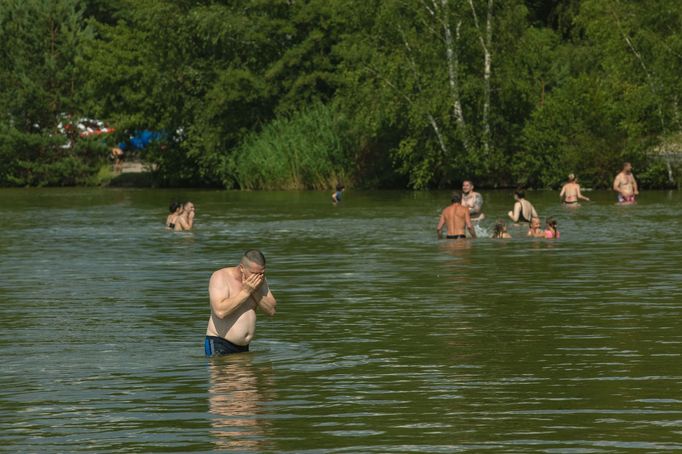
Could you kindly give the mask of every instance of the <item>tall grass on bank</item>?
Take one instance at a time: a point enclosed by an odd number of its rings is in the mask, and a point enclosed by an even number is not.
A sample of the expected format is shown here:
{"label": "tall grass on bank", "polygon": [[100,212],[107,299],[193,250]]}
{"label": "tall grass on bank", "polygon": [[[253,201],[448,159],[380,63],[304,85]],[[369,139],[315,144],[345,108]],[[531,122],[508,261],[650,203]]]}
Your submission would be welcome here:
{"label": "tall grass on bank", "polygon": [[337,127],[333,107],[321,104],[314,104],[307,109],[296,113],[289,117],[281,117],[274,120],[258,133],[250,135],[235,152],[225,167],[224,181],[234,180],[241,189],[252,190],[293,190],[330,188],[345,177],[348,164]]}

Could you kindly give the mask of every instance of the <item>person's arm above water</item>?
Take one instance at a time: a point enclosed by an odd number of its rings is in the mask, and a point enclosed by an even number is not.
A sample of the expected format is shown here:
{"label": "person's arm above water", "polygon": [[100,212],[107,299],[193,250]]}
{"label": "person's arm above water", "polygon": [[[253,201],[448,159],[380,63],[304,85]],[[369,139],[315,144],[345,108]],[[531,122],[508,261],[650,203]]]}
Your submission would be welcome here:
{"label": "person's arm above water", "polygon": [[471,221],[469,210],[465,210],[465,223],[468,230],[471,236],[471,238],[476,238],[476,233]]}
{"label": "person's arm above water", "polygon": [[230,295],[229,286],[223,271],[215,271],[211,277],[209,284],[209,295],[211,307],[218,318],[222,319],[234,312],[238,308],[247,301],[260,285],[263,281],[263,276],[258,274],[251,275],[243,284],[242,289],[234,295]]}
{"label": "person's arm above water", "polygon": [[612,187],[615,192],[621,193],[620,187],[621,181],[621,174],[619,173],[614,179]]}
{"label": "person's arm above water", "polygon": [[591,200],[587,197],[582,195],[581,190],[579,184],[576,189],[577,189],[577,198],[580,200],[590,201]]}
{"label": "person's arm above water", "polygon": [[510,217],[513,222],[519,222],[520,217],[522,208],[521,203],[517,201],[514,205],[513,210],[509,212],[508,213],[509,218]]}
{"label": "person's arm above water", "polygon": [[445,220],[444,213],[445,212],[441,213],[440,219],[437,228],[437,233],[438,239],[441,239],[442,237],[442,231],[444,224],[445,226]]}
{"label": "person's arm above water", "polygon": [[193,226],[194,212],[190,212],[188,216],[182,216],[184,215],[178,216],[178,217],[176,221],[176,225],[180,227],[180,230],[190,230]]}
{"label": "person's arm above water", "polygon": [[274,316],[276,312],[276,308],[277,302],[269,288],[268,281],[264,279],[263,283],[257,291],[252,294],[252,298],[256,303],[259,308],[269,316]]}

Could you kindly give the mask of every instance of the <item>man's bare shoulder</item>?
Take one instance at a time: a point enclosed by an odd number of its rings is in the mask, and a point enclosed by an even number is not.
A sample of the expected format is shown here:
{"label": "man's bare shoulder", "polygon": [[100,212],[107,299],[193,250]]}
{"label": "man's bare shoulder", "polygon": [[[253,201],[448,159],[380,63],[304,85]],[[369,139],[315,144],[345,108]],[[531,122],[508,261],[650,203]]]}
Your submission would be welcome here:
{"label": "man's bare shoulder", "polygon": [[210,279],[211,282],[217,282],[215,283],[224,282],[228,282],[237,278],[235,277],[237,267],[227,267],[218,270],[213,273]]}
{"label": "man's bare shoulder", "polygon": [[456,212],[459,214],[466,213],[470,212],[469,211],[468,207],[461,205],[457,207],[456,208]]}

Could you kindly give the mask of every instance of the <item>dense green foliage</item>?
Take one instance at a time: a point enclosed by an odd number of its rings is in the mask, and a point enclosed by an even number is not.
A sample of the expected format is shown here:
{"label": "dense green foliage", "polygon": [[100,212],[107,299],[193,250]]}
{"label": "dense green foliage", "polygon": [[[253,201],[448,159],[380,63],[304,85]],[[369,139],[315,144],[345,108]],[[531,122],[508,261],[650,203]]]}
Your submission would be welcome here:
{"label": "dense green foliage", "polygon": [[64,114],[102,119],[117,127],[118,136],[109,138],[109,146],[135,129],[163,131],[167,139],[144,150],[143,157],[155,165],[158,178],[167,184],[210,185],[251,189],[331,187],[338,179],[364,187],[448,187],[470,177],[482,186],[556,187],[570,171],[578,174],[586,186],[605,187],[624,160],[632,160],[644,186],[668,186],[676,174],[680,132],[679,98],[682,87],[682,4],[677,0],[386,0],[0,0],[0,185],[86,184],[106,160],[107,148],[102,141],[77,141],[68,148],[56,127]]}
{"label": "dense green foliage", "polygon": [[344,151],[338,131],[337,118],[328,106],[320,104],[298,112],[290,118],[276,118],[259,132],[246,137],[242,145],[226,161],[221,174],[230,179],[223,182],[227,186],[236,185],[245,189],[297,189],[301,188],[322,189],[335,186],[336,182],[344,180]]}

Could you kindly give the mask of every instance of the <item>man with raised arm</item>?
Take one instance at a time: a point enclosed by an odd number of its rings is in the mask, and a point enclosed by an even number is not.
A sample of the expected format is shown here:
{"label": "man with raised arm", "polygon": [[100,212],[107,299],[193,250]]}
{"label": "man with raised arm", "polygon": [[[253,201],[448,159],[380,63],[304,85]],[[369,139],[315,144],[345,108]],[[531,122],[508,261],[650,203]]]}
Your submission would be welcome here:
{"label": "man with raised arm", "polygon": [[261,251],[253,249],[245,252],[238,266],[224,268],[214,272],[210,279],[209,286],[209,293],[211,313],[206,333],[205,344],[205,354],[209,356],[245,352],[249,350],[249,345],[255,333],[257,308],[270,316],[275,316],[277,303],[269,288],[265,275],[266,260]]}
{"label": "man with raised arm", "polygon": [[485,216],[482,211],[483,199],[480,193],[474,191],[474,184],[469,180],[464,180],[462,187],[462,206],[467,207],[469,210],[472,222],[477,222],[483,220]]}
{"label": "man with raised arm", "polygon": [[195,206],[190,200],[182,204],[182,210],[180,215],[177,219],[175,230],[187,231],[192,229],[195,215]]}
{"label": "man with raised arm", "polygon": [[615,178],[613,184],[613,190],[618,193],[618,203],[632,203],[636,202],[636,197],[639,193],[637,183],[632,172],[632,166],[630,162],[625,162],[621,171]]}
{"label": "man with raised arm", "polygon": [[472,224],[469,209],[461,205],[461,192],[454,191],[451,198],[452,204],[443,210],[437,228],[438,239],[442,238],[442,232],[444,225],[447,229],[446,236],[447,239],[466,239],[465,227],[469,232],[472,238],[476,238],[476,234]]}

